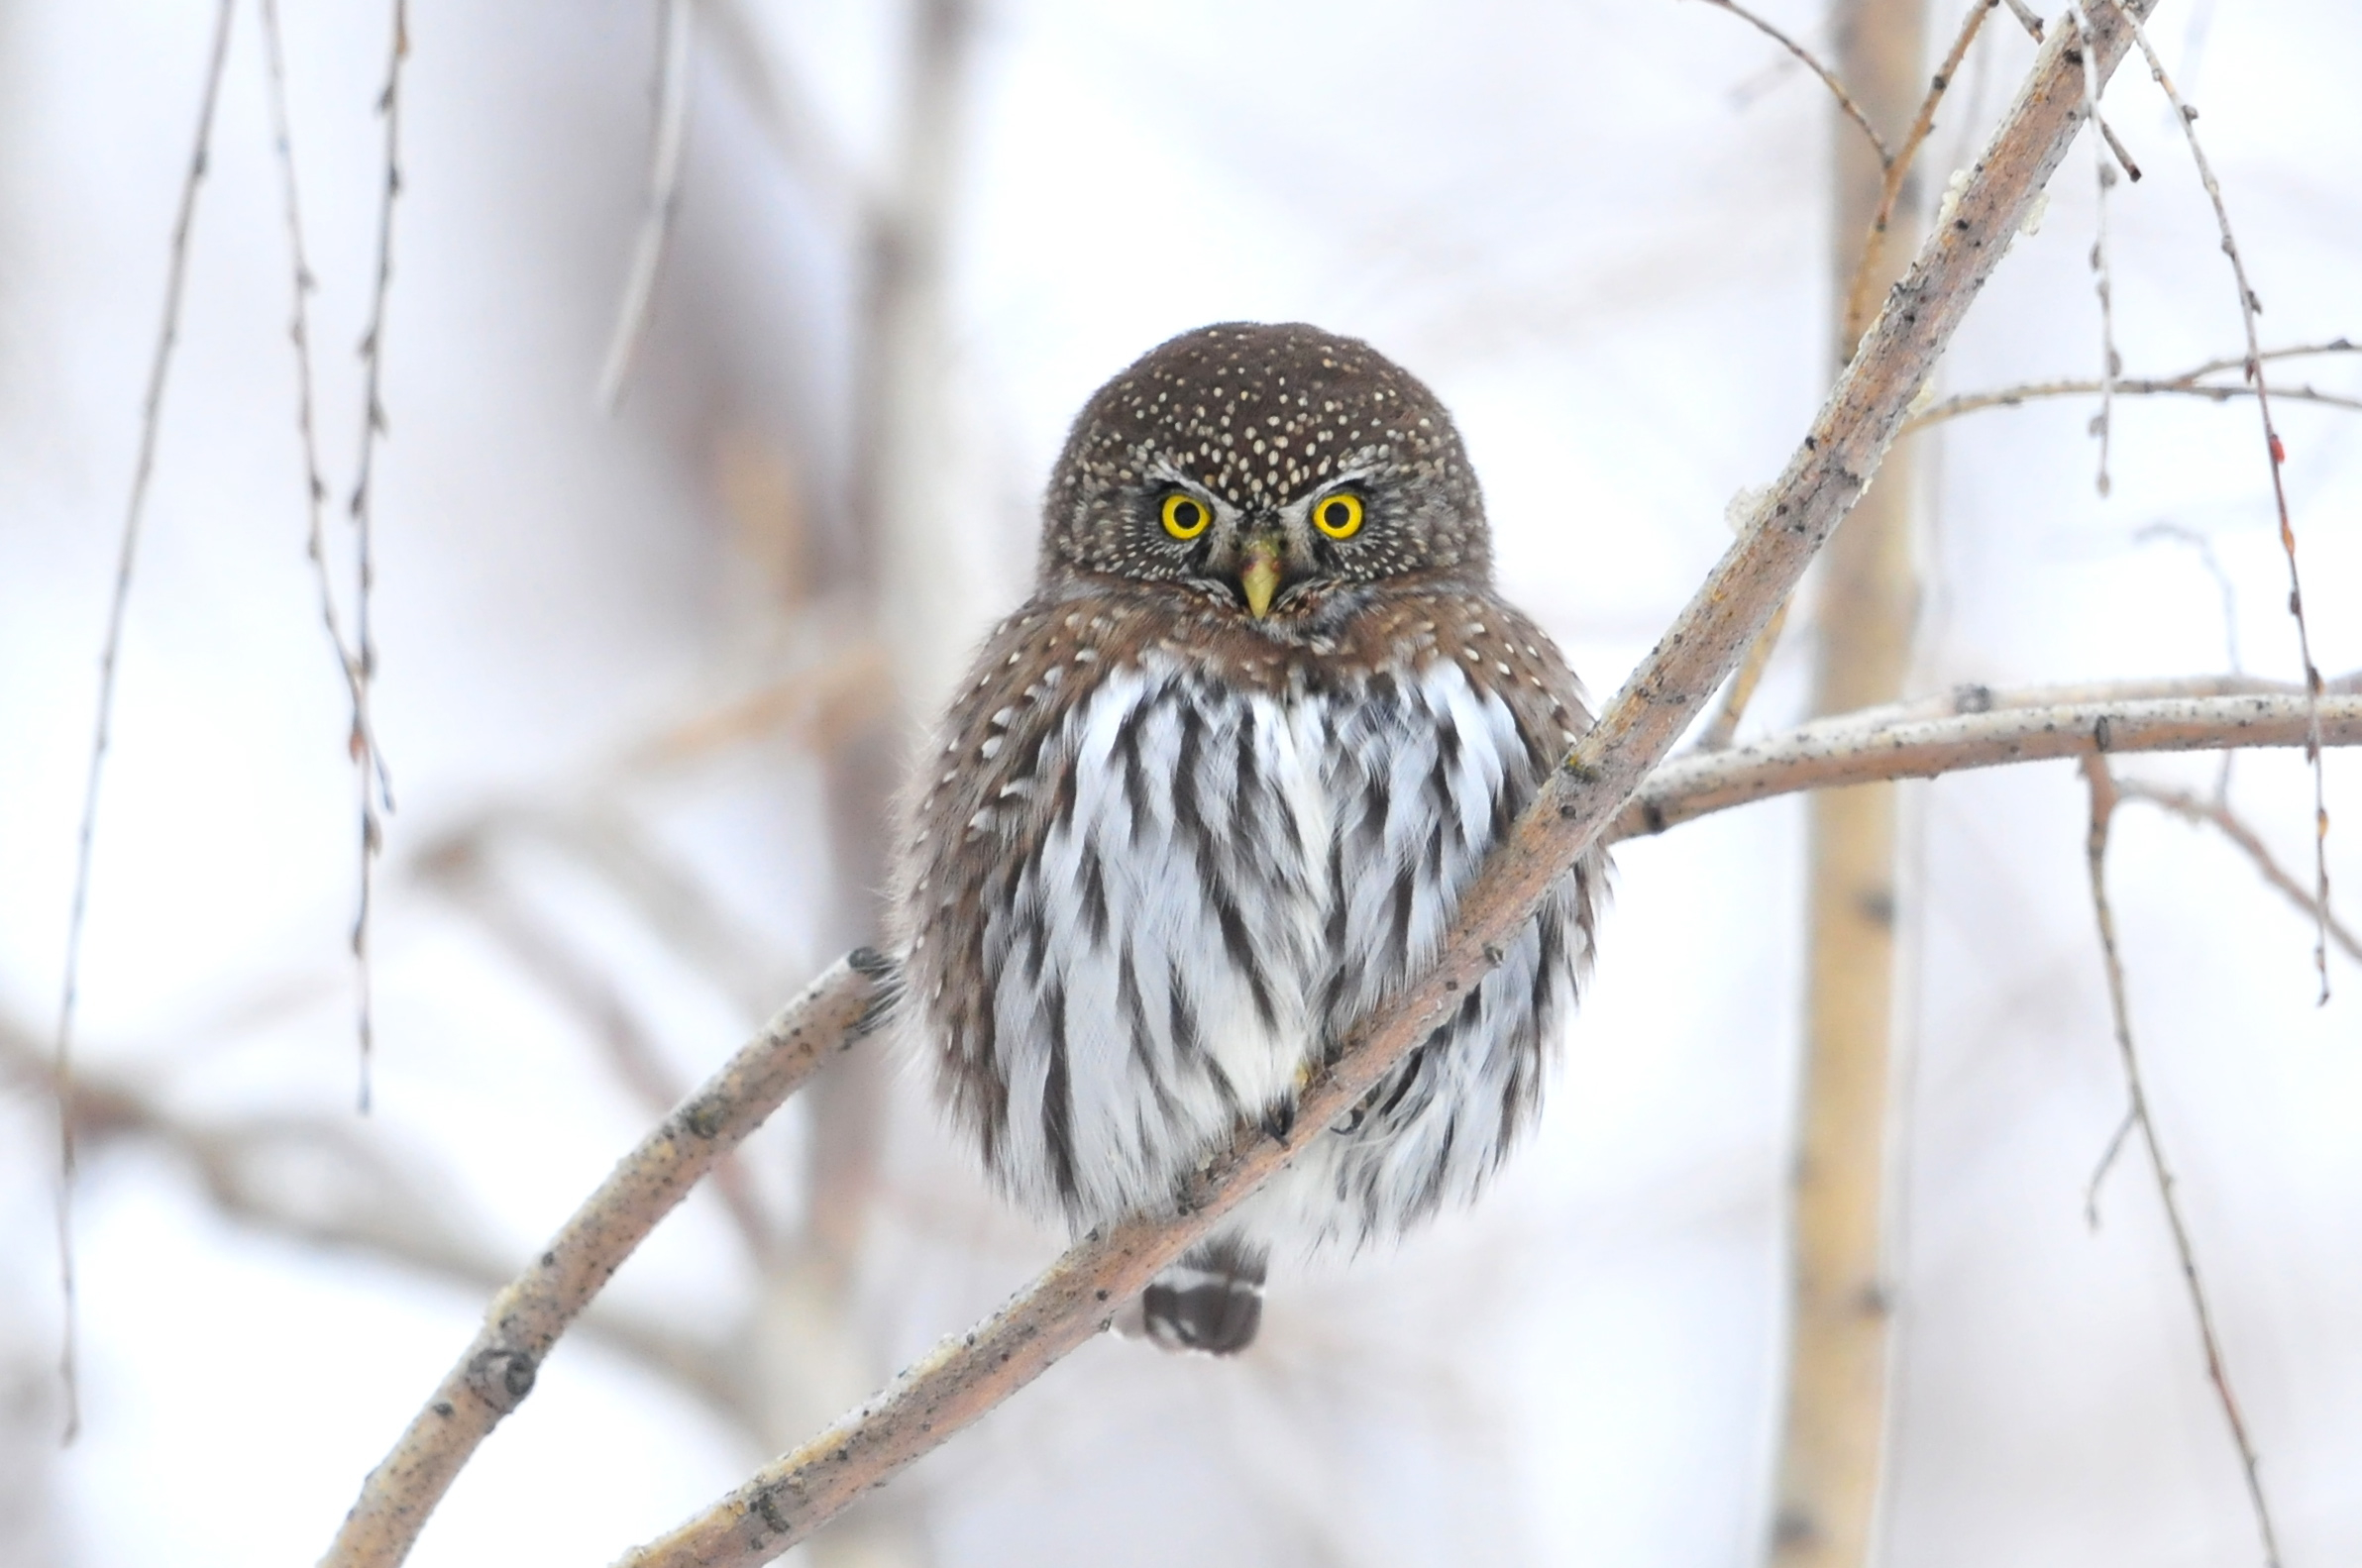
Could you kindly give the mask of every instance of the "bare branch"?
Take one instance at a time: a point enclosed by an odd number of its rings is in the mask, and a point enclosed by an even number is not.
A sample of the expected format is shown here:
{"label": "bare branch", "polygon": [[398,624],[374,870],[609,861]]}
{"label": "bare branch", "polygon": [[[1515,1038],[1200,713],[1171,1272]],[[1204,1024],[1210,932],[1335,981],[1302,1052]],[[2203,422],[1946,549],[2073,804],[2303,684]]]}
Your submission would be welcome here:
{"label": "bare branch", "polygon": [[[359,348],[364,366],[364,393],[356,477],[348,508],[357,533],[355,603],[355,648],[362,718],[359,733],[370,734],[369,711],[376,665],[371,611],[374,586],[374,481],[376,444],[387,428],[381,393],[385,313],[390,289],[394,208],[401,186],[399,152],[400,75],[408,52],[407,0],[393,0],[385,83],[376,106],[384,123],[383,172],[378,219],[378,239],[369,323]],[[381,814],[393,811],[392,796],[381,764],[374,780],[365,773],[362,783],[361,892],[351,943],[362,982],[357,1105],[364,1114],[370,1109],[374,1043],[370,961],[376,862],[382,848]]]}
{"label": "bare branch", "polygon": [[1892,166],[1894,157],[1860,106],[1836,75],[1811,52],[1782,31],[1734,0],[1701,0],[1737,16],[1778,44],[1819,77],[1835,98],[1840,108],[1854,123],[1868,140],[1882,166]]}
{"label": "bare branch", "polygon": [[208,164],[210,137],[226,56],[235,0],[220,0],[206,68],[194,146],[182,185],[169,246],[164,303],[142,407],[141,431],[101,656],[97,710],[78,832],[54,1063],[60,1161],[54,1215],[63,1323],[59,1370],[66,1411],[64,1437],[70,1443],[78,1431],[79,1414],[71,1198],[75,1174],[74,1128],[69,1108],[73,1082],[73,1045],[81,947],[88,897],[97,809],[110,735],[117,673],[131,585],[157,449],[163,397],[177,335],[191,232],[198,194]]}
{"label": "bare branch", "polygon": [[[2109,468],[2115,386],[2120,365],[2113,338],[2112,283],[2109,262],[2107,217],[2108,195],[2115,182],[2115,166],[2110,162],[2107,143],[2098,134],[2101,83],[2091,52],[2083,51],[2087,118],[2093,123],[2095,178],[2094,238],[2088,258],[2099,310],[2101,356],[2099,387],[2100,408],[2089,427],[2099,443],[2095,487],[2102,498],[2112,489]],[[2071,17],[2082,34],[2094,30],[2086,0],[2076,0]]]}
{"label": "bare branch", "polygon": [[[1915,431],[1951,418],[1995,407],[2012,407],[2033,400],[2101,393],[2104,383],[2094,379],[2066,379],[2029,383],[1978,393],[1963,394],[1934,403],[1910,421],[1905,431]],[[2132,378],[2115,380],[2110,389],[2116,397],[2139,395],[2189,396],[2218,402],[2256,395],[2253,387],[2234,385],[2195,384],[2179,379]],[[2306,387],[2275,387],[2273,398],[2313,403],[2352,410],[2362,410],[2362,398]]]}
{"label": "bare branch", "polygon": [[597,385],[599,405],[610,413],[617,407],[652,313],[654,292],[677,212],[688,123],[696,0],[665,0],[658,106],[645,210],[635,244],[632,263]]}
{"label": "bare branch", "polygon": [[2282,866],[2256,832],[2221,799],[2207,799],[2191,792],[2135,780],[2118,780],[2115,786],[2123,798],[2150,802],[2197,826],[2212,826],[2249,858],[2265,881],[2308,917],[2326,924],[2331,941],[2357,963],[2362,965],[2362,940],[2332,912],[2317,907],[2312,891]]}
{"label": "bare branch", "polygon": [[644,1237],[727,1152],[731,1151],[829,1057],[855,1044],[891,995],[890,965],[864,949],[828,969],[619,1163],[536,1261],[489,1304],[483,1326],[385,1459],[371,1474],[322,1562],[326,1565],[392,1565],[403,1560],[430,1513],[480,1443],[529,1393],[548,1350]]}
{"label": "bare branch", "polygon": [[1890,157],[1880,148],[1884,176],[1879,203],[1849,284],[1845,305],[1845,334],[1849,344],[1858,338],[1869,317],[1879,263],[1894,209],[1919,151],[1932,129],[1937,109],[1996,0],[1973,0],[1959,31],[1934,76],[1929,89],[1899,149]]}
{"label": "bare branch", "polygon": [[[2081,763],[2090,789],[2091,813],[2087,858],[2092,896],[2099,935],[2115,1038],[2125,1075],[2129,1101],[2127,1121],[2138,1129],[2148,1152],[2200,1334],[2207,1371],[2241,1460],[2245,1481],[2265,1551],[2266,1568],[2279,1568],[2281,1556],[2269,1508],[2260,1483],[2258,1458],[2230,1384],[2217,1333],[2172,1175],[2147,1100],[2131,1027],[2118,942],[2105,883],[2105,861],[2110,826],[2119,795],[2103,757],[2092,752]],[[2094,1178],[2089,1212],[2096,1218],[2095,1195],[2105,1162]]]}
{"label": "bare branch", "polygon": [[[1749,529],[1493,855],[1465,896],[1435,968],[1342,1043],[1336,1060],[1305,1087],[1297,1127],[1327,1127],[1434,1029],[1569,866],[1599,835],[1707,700],[1867,483],[1940,352],[2080,125],[2081,73],[2059,38],[2049,44],[1959,199],[1955,222],[1939,229],[1885,307]],[[1253,1129],[1215,1156],[1179,1197],[1179,1215],[1134,1217],[1086,1238],[999,1312],[913,1366],[866,1408],[766,1468],[698,1517],[622,1559],[634,1568],[752,1563],[770,1559],[1010,1395],[1099,1330],[1124,1302],[1289,1160],[1291,1147]],[[2127,43],[2121,31],[2103,29],[2092,45],[2111,66]]]}
{"label": "bare branch", "polygon": [[365,1056],[374,1028],[369,948],[365,932],[369,917],[369,886],[375,841],[374,795],[390,800],[390,784],[371,720],[362,660],[345,633],[325,552],[323,506],[327,493],[318,454],[307,300],[315,284],[303,236],[288,112],[282,40],[275,0],[261,0],[260,10],[267,56],[268,93],[293,273],[290,333],[297,366],[298,423],[305,472],[307,555],[315,575],[323,624],[347,690],[351,716],[347,749],[360,775],[360,901],[354,917],[358,1034]]}
{"label": "bare branch", "polygon": [[[2058,379],[1958,395],[1932,404],[1913,415],[1904,426],[1905,434],[1969,413],[2048,398],[2098,393],[2103,383],[2088,379]],[[2243,367],[2247,361],[2243,358],[2214,360],[2172,376],[2115,379],[2116,395],[2188,395],[2219,402],[2256,394],[2249,385],[2210,383],[2203,378]],[[2273,388],[2271,396],[2362,411],[2362,397],[2322,391],[2307,386]],[[2259,363],[2301,357],[2362,352],[2362,348],[2341,337],[2326,343],[2292,347],[2259,353]]]}
{"label": "bare branch", "polygon": [[2105,145],[2123,170],[2127,178],[2136,183],[2143,179],[2143,172],[2110,125],[2094,110],[2093,118]]}
{"label": "bare branch", "polygon": [[[1879,781],[1917,778],[2090,753],[2208,750],[2306,745],[2308,722],[2304,694],[2294,691],[2210,697],[2141,695],[2156,686],[2128,681],[2100,698],[2067,691],[2028,693],[2029,701],[2008,705],[1984,692],[1985,705],[1937,717],[1914,703],[1836,716],[1745,748],[1684,755],[1661,767],[1621,812],[1610,832],[1615,839],[1653,835],[1696,817],[1780,794]],[[2337,695],[2320,703],[2324,744],[2362,745],[2362,696]]]}
{"label": "bare branch", "polygon": [[2044,25],[2040,19],[2023,0],[2006,0],[2006,5],[2035,43],[2039,44],[2045,40]]}
{"label": "bare branch", "polygon": [[[2146,8],[2128,8],[2126,0],[2106,0],[2126,24],[2157,84],[2174,109],[2217,222],[2221,247],[2234,274],[2246,343],[2245,379],[2252,384],[2262,429],[2283,550],[2290,571],[2290,612],[2295,621],[2308,701],[2319,693],[2322,681],[2312,656],[2299,571],[2297,545],[2284,483],[2285,446],[2274,424],[2255,322],[2262,306],[2247,277],[2218,183],[2196,133],[2197,111],[2181,98],[2139,20]],[[2315,963],[2319,982],[2318,1004],[2329,1000],[2327,911],[2330,892],[2325,851],[2328,826],[2318,725],[2307,742],[2313,783],[2316,928]]]}

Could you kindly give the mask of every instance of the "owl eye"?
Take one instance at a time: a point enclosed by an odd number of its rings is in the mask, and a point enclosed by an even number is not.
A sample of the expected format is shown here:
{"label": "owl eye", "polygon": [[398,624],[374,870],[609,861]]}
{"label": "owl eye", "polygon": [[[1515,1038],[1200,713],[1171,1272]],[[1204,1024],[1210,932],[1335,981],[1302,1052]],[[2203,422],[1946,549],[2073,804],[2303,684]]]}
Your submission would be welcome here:
{"label": "owl eye", "polygon": [[1359,529],[1363,520],[1364,506],[1359,496],[1350,492],[1341,492],[1325,498],[1316,504],[1312,512],[1312,520],[1321,533],[1333,539],[1342,540],[1352,537]]}
{"label": "owl eye", "polygon": [[1177,491],[1166,496],[1161,505],[1161,520],[1166,532],[1176,540],[1192,540],[1204,533],[1212,520],[1212,511],[1206,503],[1184,492]]}

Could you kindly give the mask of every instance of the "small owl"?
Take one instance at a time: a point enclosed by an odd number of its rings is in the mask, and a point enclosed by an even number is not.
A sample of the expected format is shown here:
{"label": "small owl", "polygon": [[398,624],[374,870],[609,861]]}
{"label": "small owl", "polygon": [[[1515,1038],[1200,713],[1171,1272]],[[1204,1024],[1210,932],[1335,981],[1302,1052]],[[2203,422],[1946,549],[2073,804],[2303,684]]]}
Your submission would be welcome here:
{"label": "small owl", "polygon": [[[1357,1023],[1430,964],[1478,867],[1590,719],[1552,641],[1496,594],[1480,492],[1449,415],[1427,387],[1364,344],[1302,325],[1223,324],[1171,339],[1100,389],[1078,416],[1048,487],[1035,591],[986,642],[908,790],[895,889],[911,1026],[931,1056],[940,1097],[1002,1190],[1078,1230],[1172,1202],[1177,1182],[1247,1124],[1290,1138],[1299,1089]],[[1344,1117],[1299,1138],[1292,1163],[1148,1289],[1139,1307],[1148,1334],[1167,1347],[1233,1353],[1253,1339],[1271,1248],[1354,1247],[1393,1236],[1478,1191],[1534,1116],[1549,1063],[1589,960],[1606,860],[1597,851],[1573,868],[1462,1005]]]}

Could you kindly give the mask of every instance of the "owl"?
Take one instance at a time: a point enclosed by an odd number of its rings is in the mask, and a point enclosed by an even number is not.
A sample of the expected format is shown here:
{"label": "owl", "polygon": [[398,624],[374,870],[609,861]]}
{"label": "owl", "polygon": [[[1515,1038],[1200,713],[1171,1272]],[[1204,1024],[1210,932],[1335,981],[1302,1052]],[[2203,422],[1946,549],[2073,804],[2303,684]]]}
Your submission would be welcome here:
{"label": "owl", "polygon": [[1231,1354],[1254,1338],[1272,1249],[1355,1248],[1393,1237],[1478,1191],[1534,1117],[1547,1071],[1589,960],[1606,860],[1597,851],[1573,867],[1461,1005],[1343,1117],[1315,1130],[1294,1127],[1298,1092],[1355,1026],[1430,964],[1478,867],[1589,722],[1576,682],[1551,640],[1496,593],[1481,494],[1450,417],[1429,388],[1363,343],[1302,325],[1218,324],[1163,343],[1096,392],[1077,417],[1048,485],[1034,593],[990,636],[925,751],[905,798],[893,891],[909,1027],[932,1064],[939,1097],[1005,1193],[1079,1232],[1134,1211],[1169,1208],[1179,1182],[1245,1127],[1293,1143],[1292,1162],[1149,1287],[1134,1318],[1167,1347]]}

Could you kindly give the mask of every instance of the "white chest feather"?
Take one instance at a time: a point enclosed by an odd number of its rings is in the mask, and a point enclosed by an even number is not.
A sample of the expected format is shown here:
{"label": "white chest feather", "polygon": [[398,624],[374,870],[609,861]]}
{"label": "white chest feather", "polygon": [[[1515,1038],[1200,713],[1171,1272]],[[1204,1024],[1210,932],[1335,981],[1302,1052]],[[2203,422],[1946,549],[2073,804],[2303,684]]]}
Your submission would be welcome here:
{"label": "white chest feather", "polygon": [[1237,1123],[1288,1101],[1326,1046],[1434,952],[1458,894],[1531,784],[1528,753],[1505,706],[1448,663],[1337,692],[1249,691],[1154,661],[1106,679],[1049,740],[1034,778],[1058,784],[1037,794],[1004,851],[1022,858],[1009,907],[988,913],[985,957],[992,967],[993,1028],[1009,1098],[1001,1172],[1025,1196],[1085,1218],[1108,1217],[1161,1197],[1182,1169]]}

